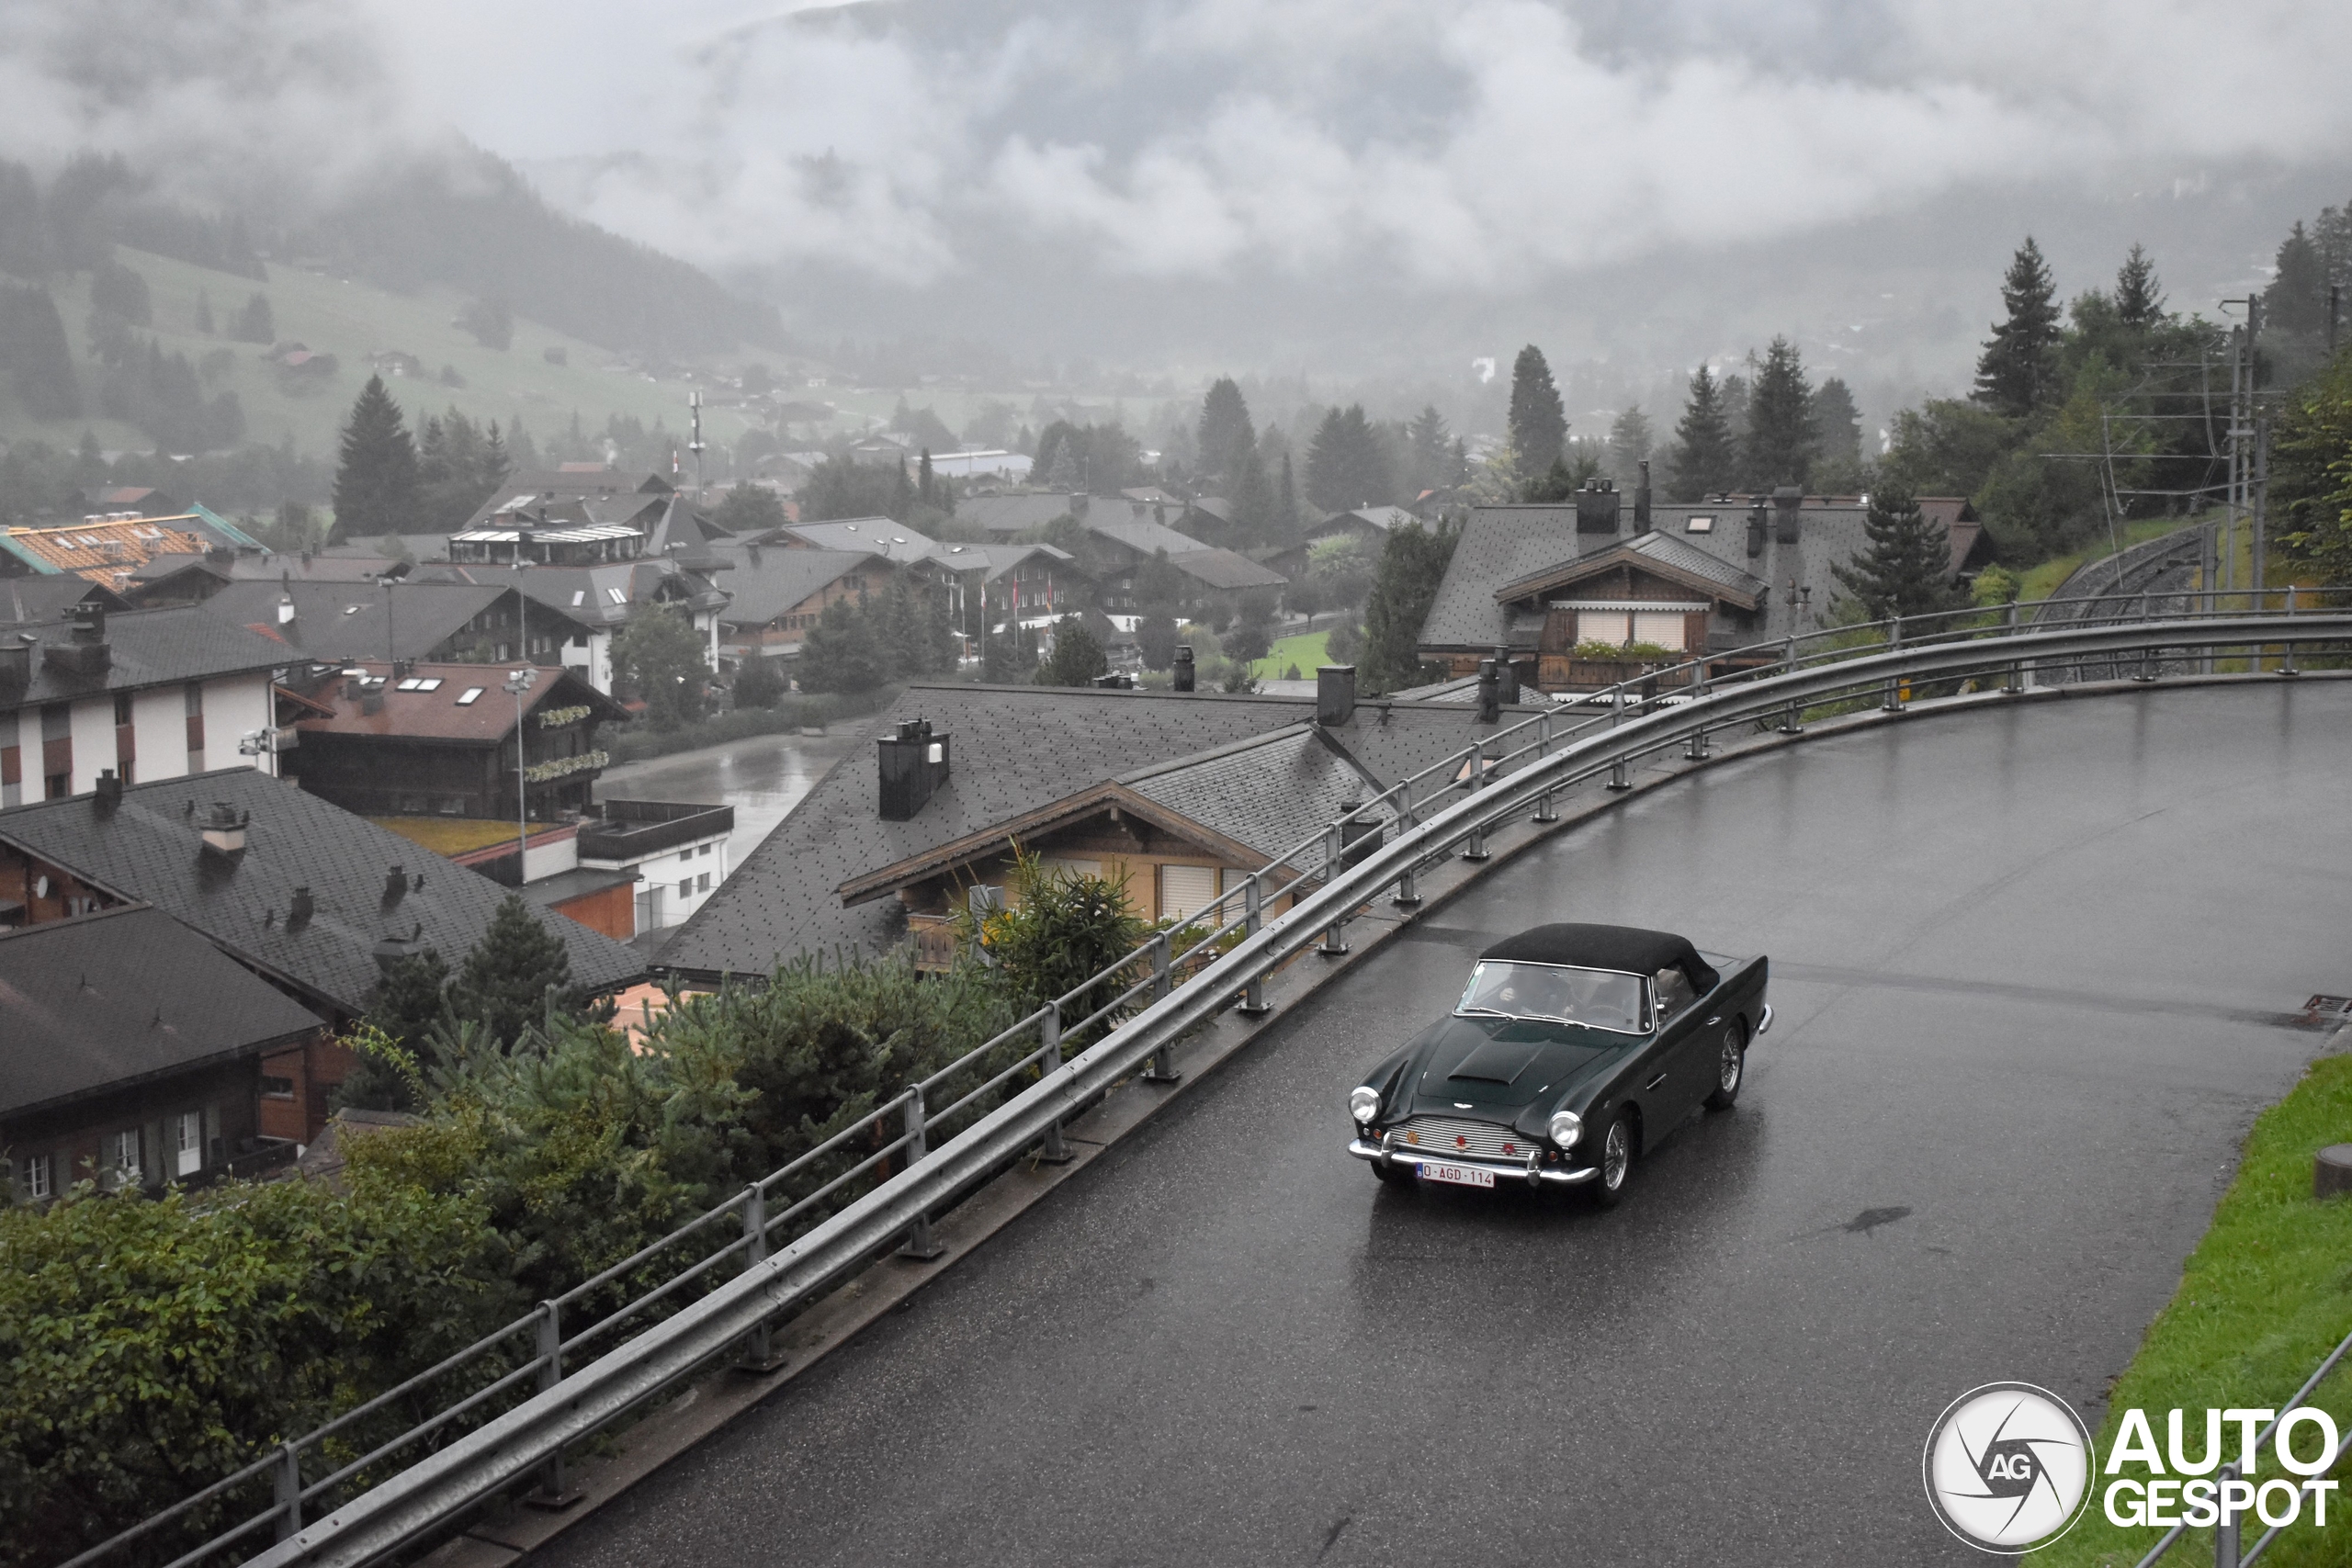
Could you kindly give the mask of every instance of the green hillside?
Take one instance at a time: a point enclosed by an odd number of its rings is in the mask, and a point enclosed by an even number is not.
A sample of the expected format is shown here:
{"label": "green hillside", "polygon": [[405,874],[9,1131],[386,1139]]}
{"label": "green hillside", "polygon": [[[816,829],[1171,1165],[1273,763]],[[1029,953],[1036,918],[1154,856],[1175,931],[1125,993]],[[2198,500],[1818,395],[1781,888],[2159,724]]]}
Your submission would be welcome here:
{"label": "green hillside", "polygon": [[[266,283],[118,246],[119,258],[145,278],[153,299],[153,333],[166,353],[182,353],[203,372],[206,393],[236,392],[246,418],[246,441],[275,444],[290,437],[297,449],[331,453],[340,423],[371,370],[369,355],[395,350],[415,356],[423,378],[387,378],[387,386],[414,421],[453,405],[477,420],[522,418],[533,436],[542,441],[568,426],[575,411],[593,433],[613,413],[684,431],[689,387],[684,381],[662,381],[622,366],[615,354],[516,316],[509,350],[487,349],[453,322],[469,297],[438,286],[399,295],[358,282],[272,264]],[[144,449],[151,445],[133,426],[96,416],[92,361],[82,358],[88,419],[33,421],[0,382],[0,442],[32,437],[70,447],[88,427],[107,450]],[[228,338],[229,319],[258,288],[269,298],[278,341],[295,341],[339,361],[329,378],[288,378],[266,358],[266,346]],[[85,354],[91,273],[54,274],[49,284],[78,355]],[[739,409],[706,408],[707,439],[730,445],[753,424]],[[199,298],[208,298],[218,330],[209,336],[197,329]],[[747,351],[720,363],[776,359],[769,351]],[[451,388],[437,379],[446,366],[466,384]],[[563,351],[567,364],[549,363],[543,353],[551,346]]]}

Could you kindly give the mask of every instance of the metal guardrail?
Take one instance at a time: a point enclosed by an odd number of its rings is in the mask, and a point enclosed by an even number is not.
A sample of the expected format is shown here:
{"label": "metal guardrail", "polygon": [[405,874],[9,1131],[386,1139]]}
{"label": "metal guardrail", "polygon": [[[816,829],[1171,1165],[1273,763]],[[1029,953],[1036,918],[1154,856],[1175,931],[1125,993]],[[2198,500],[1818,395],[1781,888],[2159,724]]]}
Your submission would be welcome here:
{"label": "metal guardrail", "polygon": [[[2215,1527],[2214,1555],[2215,1568],[2248,1568],[2287,1526],[2272,1526],[2250,1546],[2240,1551],[2244,1509]],[[2346,1335],[2280,1410],[2255,1437],[2248,1449],[2257,1452],[2284,1419],[2301,1406],[2352,1348],[2352,1335]],[[2188,1533],[2188,1524],[2174,1525],[2134,1567],[2151,1568]],[[2341,1434],[2325,1464],[2298,1484],[2298,1489],[2327,1475],[2352,1450],[2352,1428]],[[2216,1482],[2243,1481],[2237,1463],[2224,1464],[2216,1474]]]}
{"label": "metal guardrail", "polygon": [[[2278,674],[2291,676],[2299,646],[2352,642],[2352,612],[2301,610],[2289,595],[2282,613],[2202,608],[2121,625],[2019,630],[2023,604],[1837,628],[1692,661],[1611,689],[1600,716],[1551,708],[1476,741],[1346,813],[1219,897],[1180,931],[1159,931],[1140,949],[705,1214],[457,1355],[75,1559],[66,1568],[113,1560],[161,1529],[242,1488],[270,1484],[273,1501],[173,1562],[190,1568],[270,1529],[279,1538],[255,1563],[368,1564],[537,1472],[542,1490],[562,1493],[564,1450],[713,1362],[740,1351],[764,1361],[769,1325],[888,1250],[934,1257],[929,1220],[1030,1151],[1060,1159],[1062,1124],[1130,1075],[1172,1080],[1171,1046],[1229,1005],[1262,1012],[1264,978],[1310,945],[1342,953],[1346,919],[1385,889],[1412,906],[1419,870],[1452,853],[1484,860],[1487,833],[1522,814],[1555,821],[1557,792],[1597,776],[1625,788],[1634,761],[1679,744],[1692,761],[1706,758],[1712,733],[1755,721],[1796,733],[1809,710],[1862,695],[1893,711],[1907,705],[1914,681],[1999,677],[2002,691],[2021,692],[2030,668],[2182,648],[2283,649]],[[467,1371],[485,1382],[362,1454],[338,1463],[360,1423]],[[503,1394],[515,1405],[349,1498],[336,1495]],[[595,1315],[594,1299],[673,1252],[681,1257],[669,1278]],[[705,1293],[664,1318],[648,1312],[699,1283]],[[617,1340],[590,1363],[567,1373],[564,1362],[590,1344]],[[1065,1059],[1063,1041],[1107,1025],[1108,1034]],[[867,1176],[876,1184],[833,1213],[824,1209]],[[939,1123],[968,1117],[968,1127],[932,1147]],[[933,1101],[967,1073],[977,1080],[934,1110]],[[1274,894],[1294,899],[1286,913],[1268,915]],[[565,1332],[587,1303],[592,1322]],[[1037,1080],[991,1106],[1031,1073]]]}

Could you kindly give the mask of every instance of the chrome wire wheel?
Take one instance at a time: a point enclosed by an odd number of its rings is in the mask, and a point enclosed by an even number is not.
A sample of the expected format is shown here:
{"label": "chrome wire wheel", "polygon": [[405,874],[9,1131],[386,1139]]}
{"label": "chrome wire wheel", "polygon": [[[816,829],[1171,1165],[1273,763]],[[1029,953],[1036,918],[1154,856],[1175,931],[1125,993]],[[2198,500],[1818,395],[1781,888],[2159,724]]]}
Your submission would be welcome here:
{"label": "chrome wire wheel", "polygon": [[1743,1069],[1744,1054],[1735,1029],[1726,1032],[1721,1047],[1718,1086],[1724,1095],[1728,1096],[1737,1092]]}
{"label": "chrome wire wheel", "polygon": [[1605,1190],[1612,1194],[1623,1190],[1630,1166],[1630,1133],[1627,1122],[1622,1117],[1612,1122],[1605,1140],[1601,1163],[1600,1184]]}

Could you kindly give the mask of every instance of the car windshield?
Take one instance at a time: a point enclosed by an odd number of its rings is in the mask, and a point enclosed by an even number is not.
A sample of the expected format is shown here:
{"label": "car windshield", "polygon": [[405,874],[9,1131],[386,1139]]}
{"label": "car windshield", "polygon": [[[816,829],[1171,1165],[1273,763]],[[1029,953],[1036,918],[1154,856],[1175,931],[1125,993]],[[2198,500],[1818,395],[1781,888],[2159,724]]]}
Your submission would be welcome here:
{"label": "car windshield", "polygon": [[1647,1025],[1642,978],[1631,974],[1566,966],[1487,961],[1476,964],[1456,1010],[1457,1014],[1498,1016],[1583,1025],[1623,1032],[1643,1032]]}

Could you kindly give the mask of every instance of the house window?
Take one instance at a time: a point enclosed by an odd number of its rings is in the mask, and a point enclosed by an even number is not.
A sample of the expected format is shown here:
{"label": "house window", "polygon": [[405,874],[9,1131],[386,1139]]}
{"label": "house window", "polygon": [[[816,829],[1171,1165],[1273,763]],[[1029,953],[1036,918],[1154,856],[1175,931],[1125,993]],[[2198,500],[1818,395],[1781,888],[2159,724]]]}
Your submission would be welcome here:
{"label": "house window", "polygon": [[1185,919],[1213,901],[1216,897],[1217,869],[1214,866],[1165,864],[1159,868],[1159,915],[1161,919]]}
{"label": "house window", "polygon": [[140,1133],[135,1128],[107,1134],[102,1143],[102,1169],[110,1186],[136,1186],[141,1183]]}
{"label": "house window", "polygon": [[40,1200],[51,1196],[53,1190],[53,1155],[40,1154],[24,1157],[17,1174],[18,1196],[23,1199]]}
{"label": "house window", "polygon": [[175,1175],[183,1177],[196,1174],[201,1169],[203,1161],[202,1116],[200,1111],[180,1113],[171,1120],[175,1144]]}
{"label": "house window", "polygon": [[192,718],[201,716],[203,713],[203,688],[199,682],[189,682],[184,688],[184,715]]}
{"label": "house window", "polygon": [[1631,618],[1634,641],[1679,651],[1684,648],[1686,622],[1682,614],[1635,613]]}
{"label": "house window", "polygon": [[605,591],[610,602],[616,605],[625,605],[628,602],[627,596],[624,591],[616,587],[607,587]]}
{"label": "house window", "polygon": [[696,879],[697,892],[707,892],[710,889],[711,882],[711,874],[707,872],[699,874]]}
{"label": "house window", "polygon": [[690,876],[679,881],[677,891],[681,899],[691,899],[695,891],[694,879]]}
{"label": "house window", "polygon": [[45,798],[53,800],[66,798],[70,794],[71,774],[60,772],[47,775],[45,781]]}
{"label": "house window", "polygon": [[1711,514],[1688,516],[1685,525],[1687,534],[1706,534],[1713,532],[1715,518]]}
{"label": "house window", "polygon": [[456,705],[471,705],[483,694],[485,688],[477,686],[466,688],[456,700]]}
{"label": "house window", "polygon": [[295,1089],[293,1077],[286,1076],[264,1075],[260,1077],[260,1095],[266,1099],[290,1100],[294,1099]]}
{"label": "house window", "polygon": [[113,698],[114,722],[117,727],[128,726],[132,723],[132,699],[130,692],[117,693]]}

